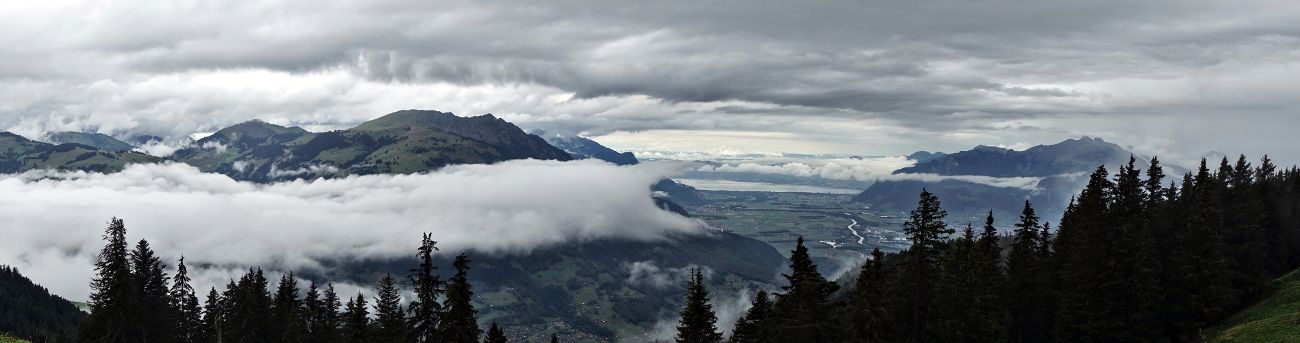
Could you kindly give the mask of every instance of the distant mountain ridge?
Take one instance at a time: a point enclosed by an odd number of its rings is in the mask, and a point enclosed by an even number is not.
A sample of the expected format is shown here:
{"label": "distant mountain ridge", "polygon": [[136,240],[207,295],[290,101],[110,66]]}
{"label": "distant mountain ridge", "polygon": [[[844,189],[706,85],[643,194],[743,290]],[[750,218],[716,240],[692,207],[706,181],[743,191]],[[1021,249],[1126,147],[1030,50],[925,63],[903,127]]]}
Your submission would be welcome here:
{"label": "distant mountain ridge", "polygon": [[545,138],[549,143],[567,152],[575,158],[581,159],[588,158],[593,158],[621,165],[632,165],[640,162],[632,152],[619,152],[604,146],[595,141],[588,138],[577,136],[552,136]]}
{"label": "distant mountain ridge", "polygon": [[122,170],[129,163],[153,163],[162,161],[162,159],[137,152],[123,152],[102,150],[92,146],[74,143],[54,144],[36,141],[8,132],[0,132],[0,173],[18,173],[35,169],[76,170],[99,172],[114,172]]}
{"label": "distant mountain ridge", "polygon": [[53,144],[59,144],[72,143],[95,147],[101,150],[119,152],[131,151],[136,147],[111,136],[100,133],[68,132],[56,132],[48,134],[45,138]]}
{"label": "distant mountain ridge", "polygon": [[[1149,158],[1138,155],[1118,145],[1098,138],[1082,137],[1048,145],[1039,145],[1020,151],[1005,148],[981,145],[965,151],[937,156],[928,153],[919,154],[915,165],[895,170],[894,175],[927,174],[943,176],[975,176],[1001,178],[1038,178],[1037,186],[1032,189],[1001,187],[953,178],[929,181],[903,179],[878,181],[850,200],[889,210],[905,211],[916,206],[917,196],[923,188],[943,198],[944,208],[956,214],[972,215],[993,209],[1002,217],[1014,216],[1028,199],[1033,202],[1045,218],[1053,218],[1062,213],[1069,197],[1075,194],[1090,172],[1100,165],[1105,165],[1113,171],[1134,155],[1138,168],[1148,168]],[[1165,164],[1166,174],[1175,175],[1181,170]]]}
{"label": "distant mountain ridge", "polygon": [[297,127],[284,127],[260,121],[251,121],[228,127],[198,141],[190,147],[177,151],[171,159],[194,165],[204,171],[224,174],[239,180],[262,182],[308,177],[331,177],[353,175],[423,172],[454,164],[491,163],[514,159],[571,160],[570,154],[552,146],[538,136],[529,134],[513,124],[488,114],[474,117],[460,117],[449,113],[434,111],[403,110],[386,115],[345,130],[316,133]]}

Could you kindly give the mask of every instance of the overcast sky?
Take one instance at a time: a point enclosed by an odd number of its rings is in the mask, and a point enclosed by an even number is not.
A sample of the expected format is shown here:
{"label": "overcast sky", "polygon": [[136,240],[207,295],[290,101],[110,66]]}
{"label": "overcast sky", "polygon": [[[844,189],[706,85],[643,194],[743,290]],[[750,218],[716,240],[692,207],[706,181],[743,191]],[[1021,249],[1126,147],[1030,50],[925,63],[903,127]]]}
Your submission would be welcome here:
{"label": "overcast sky", "polygon": [[617,4],[613,1],[364,1],[329,4],[318,1],[46,1],[0,2],[0,128],[31,136],[54,130],[98,131],[121,136],[140,134],[181,137],[255,118],[317,130],[343,128],[402,108],[436,109],[466,115],[494,113],[527,128],[593,136],[617,148],[663,150],[903,154],[916,150],[957,150],[980,144],[1022,147],[1085,135],[1103,137],[1146,153],[1188,160],[1211,150],[1256,155],[1267,151],[1289,162],[1300,162],[1296,133],[1300,116],[1300,1],[1269,1],[655,1]]}

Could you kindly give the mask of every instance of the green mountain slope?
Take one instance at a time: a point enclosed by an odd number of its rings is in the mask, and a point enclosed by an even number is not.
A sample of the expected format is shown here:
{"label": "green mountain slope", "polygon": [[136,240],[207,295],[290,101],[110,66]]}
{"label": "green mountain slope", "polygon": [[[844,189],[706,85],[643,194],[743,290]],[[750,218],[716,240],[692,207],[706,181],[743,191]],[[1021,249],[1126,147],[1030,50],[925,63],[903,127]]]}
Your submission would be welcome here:
{"label": "green mountain slope", "polygon": [[68,132],[55,132],[46,136],[47,140],[54,144],[74,143],[94,147],[106,151],[110,151],[121,152],[130,151],[136,147],[110,136],[100,133]]}
{"label": "green mountain slope", "polygon": [[250,121],[226,128],[196,142],[195,146],[177,151],[172,159],[193,165],[205,171],[221,173],[236,179],[263,182],[300,178],[393,173],[412,173],[432,170],[454,164],[490,163],[523,158],[569,160],[568,154],[548,144],[538,136],[528,134],[516,126],[490,115],[465,118],[442,112],[406,110],[393,113],[362,124],[352,129],[315,134],[296,127],[284,127],[259,121]]}
{"label": "green mountain slope", "polygon": [[1272,292],[1257,303],[1237,313],[1218,326],[1207,330],[1209,342],[1294,342],[1300,339],[1300,269],[1273,281],[1271,285]]}
{"label": "green mountain slope", "polygon": [[35,141],[7,132],[0,132],[0,173],[16,173],[36,169],[78,170],[104,172],[121,171],[127,164],[138,163],[152,163],[162,161],[159,158],[136,152],[118,152],[101,150],[94,147],[78,144],[53,144]]}
{"label": "green mountain slope", "polygon": [[0,266],[0,342],[24,341],[18,338],[24,338],[40,342],[70,342],[74,340],[78,324],[85,315],[75,305],[60,297],[50,294],[47,289],[36,284],[19,273],[16,269],[6,266]]}

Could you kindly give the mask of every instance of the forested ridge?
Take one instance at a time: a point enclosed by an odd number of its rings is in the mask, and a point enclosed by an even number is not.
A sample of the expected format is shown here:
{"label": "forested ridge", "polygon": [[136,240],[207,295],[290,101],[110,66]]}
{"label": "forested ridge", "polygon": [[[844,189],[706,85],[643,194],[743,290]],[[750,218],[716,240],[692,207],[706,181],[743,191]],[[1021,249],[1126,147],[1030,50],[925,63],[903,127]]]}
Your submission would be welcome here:
{"label": "forested ridge", "polygon": [[[1266,156],[1254,165],[1243,156],[1234,163],[1225,159],[1214,169],[1204,161],[1196,171],[1175,179],[1165,176],[1158,160],[1152,159],[1147,170],[1137,169],[1132,159],[1113,175],[1103,166],[1097,168],[1056,225],[1039,216],[1027,200],[1009,235],[1001,235],[991,212],[982,223],[949,223],[940,199],[924,190],[903,229],[914,245],[900,253],[873,252],[853,280],[837,283],[819,273],[801,237],[791,255],[781,290],[759,291],[729,336],[720,329],[702,273],[696,269],[687,285],[675,342],[1146,342],[1197,342],[1206,338],[1203,330],[1250,304],[1268,291],[1268,282],[1300,265],[1300,169],[1279,170]],[[170,277],[145,239],[129,245],[123,221],[114,218],[109,224],[92,283],[91,312],[80,327],[79,340],[95,342],[506,342],[505,333],[494,323],[478,323],[469,276],[470,258],[462,253],[452,262],[450,277],[444,280],[432,262],[437,245],[427,233],[416,250],[416,262],[407,276],[388,275],[378,282],[374,297],[338,295],[331,284],[306,283],[287,273],[275,284],[257,267],[220,289],[211,288],[203,299],[190,285],[183,257]]]}
{"label": "forested ridge", "polygon": [[[1083,191],[1071,200],[1055,232],[1027,201],[1006,246],[1002,245],[991,213],[980,229],[971,224],[949,225],[939,199],[925,190],[904,228],[914,245],[900,253],[887,255],[875,250],[849,289],[836,293],[836,285],[823,279],[809,259],[801,238],[792,254],[785,292],[772,299],[759,291],[750,310],[737,324],[730,342],[1200,342],[1205,339],[1203,330],[1257,300],[1270,280],[1295,268],[1300,260],[1300,169],[1279,170],[1266,156],[1254,167],[1243,155],[1234,164],[1224,159],[1215,171],[1203,160],[1198,170],[1168,182],[1156,158],[1145,171],[1136,168],[1133,158],[1113,175],[1103,166],[1096,168]],[[680,329],[685,333],[709,328],[683,319]],[[688,303],[702,297],[688,295],[686,309],[699,306]],[[718,342],[713,338],[678,342]]]}

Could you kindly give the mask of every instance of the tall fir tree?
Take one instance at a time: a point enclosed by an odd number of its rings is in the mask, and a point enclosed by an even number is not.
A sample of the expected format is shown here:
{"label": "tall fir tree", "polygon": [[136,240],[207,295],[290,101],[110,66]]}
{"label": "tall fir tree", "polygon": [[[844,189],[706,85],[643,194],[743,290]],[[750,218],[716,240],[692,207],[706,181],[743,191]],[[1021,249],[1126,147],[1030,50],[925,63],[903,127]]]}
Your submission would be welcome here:
{"label": "tall fir tree", "polygon": [[1109,221],[1111,200],[1114,195],[1115,184],[1109,179],[1109,173],[1104,166],[1100,166],[1090,175],[1088,184],[1079,196],[1073,209],[1067,211],[1061,222],[1056,250],[1058,254],[1058,266],[1061,277],[1058,292],[1061,306],[1057,310],[1056,339],[1068,341],[1094,341],[1094,337],[1108,337],[1109,318],[1104,318],[1109,307],[1110,300],[1103,287],[1114,275],[1110,268],[1116,264],[1115,256],[1108,256],[1113,244],[1113,239]]}
{"label": "tall fir tree", "polygon": [[225,314],[223,327],[226,335],[222,340],[237,342],[274,342],[271,329],[274,325],[272,314],[272,299],[267,289],[268,283],[262,268],[255,268],[250,270],[228,288],[225,296],[227,309]]}
{"label": "tall fir tree", "polygon": [[415,299],[409,304],[412,333],[415,338],[416,342],[424,343],[439,342],[441,336],[439,331],[443,308],[439,300],[443,292],[443,283],[436,273],[437,269],[433,262],[433,253],[437,251],[436,242],[432,240],[431,234],[424,233],[416,255],[420,262],[418,267],[410,271],[409,278],[414,287]]}
{"label": "tall fir tree", "polygon": [[703,274],[700,268],[693,268],[691,272],[691,278],[687,286],[686,296],[684,300],[683,309],[679,312],[680,316],[675,341],[679,343],[721,343],[722,335],[716,327],[717,318],[710,303],[709,294],[705,285]]}
{"label": "tall fir tree", "polygon": [[107,243],[98,255],[95,265],[96,275],[91,284],[90,312],[79,328],[79,340],[83,342],[126,342],[137,341],[139,337],[132,335],[129,328],[135,324],[138,303],[132,274],[124,221],[112,217],[103,237]]}
{"label": "tall fir tree", "polygon": [[1009,312],[1008,341],[1015,343],[1026,342],[1045,342],[1048,336],[1044,321],[1050,313],[1045,313],[1040,302],[1040,275],[1042,265],[1040,250],[1039,218],[1030,201],[1025,201],[1019,221],[1014,226],[1011,249],[1007,256],[1006,271],[1007,278],[1006,289],[1007,308]]}
{"label": "tall fir tree", "polygon": [[832,342],[837,340],[835,322],[825,320],[825,315],[831,311],[828,297],[840,287],[836,284],[827,281],[814,264],[802,236],[799,236],[790,258],[791,274],[783,274],[789,285],[782,287],[786,292],[777,296],[772,324],[773,339],[777,341]]}
{"label": "tall fir tree", "polygon": [[939,260],[944,237],[953,232],[944,221],[947,213],[941,206],[939,199],[933,194],[923,189],[916,209],[912,211],[909,218],[903,225],[903,230],[913,244],[903,253],[903,269],[902,280],[908,301],[905,309],[908,319],[908,340],[915,342],[929,342],[935,339],[937,319],[936,314],[935,284],[939,281],[941,269]]}
{"label": "tall fir tree", "polygon": [[196,292],[192,286],[183,255],[178,261],[176,273],[170,291],[170,297],[173,314],[176,323],[175,330],[177,334],[177,341],[183,343],[193,343],[202,342],[207,335],[201,318],[202,314]]}
{"label": "tall fir tree", "polygon": [[138,305],[134,330],[138,333],[141,341],[146,342],[173,342],[177,340],[176,323],[171,305],[170,292],[167,285],[168,278],[164,273],[161,261],[156,255],[146,240],[140,240],[131,254],[135,293],[138,297]]}
{"label": "tall fir tree", "polygon": [[324,340],[323,336],[316,326],[320,322],[316,319],[323,310],[323,305],[319,288],[316,282],[310,281],[303,298],[300,302],[301,323],[300,325],[305,340],[314,342]]}
{"label": "tall fir tree", "polygon": [[446,291],[445,311],[440,323],[442,325],[441,332],[443,341],[457,343],[478,343],[481,331],[477,323],[477,312],[472,303],[473,292],[468,277],[470,260],[466,254],[462,253],[456,257],[452,264],[456,272],[449,280]]}
{"label": "tall fir tree", "polygon": [[343,318],[338,309],[342,306],[341,301],[332,284],[327,284],[324,294],[321,300],[319,311],[316,313],[313,324],[315,328],[313,332],[314,337],[318,337],[317,342],[329,343],[334,342],[339,342],[342,338],[342,334],[341,330]]}
{"label": "tall fir tree", "polygon": [[493,321],[490,326],[484,339],[483,343],[507,343],[508,339],[506,338],[504,333],[495,321]]}
{"label": "tall fir tree", "polygon": [[359,293],[355,298],[350,299],[345,306],[345,310],[343,314],[343,337],[342,341],[348,343],[367,343],[371,342],[371,322],[369,318],[369,312],[364,295]]}
{"label": "tall fir tree", "polygon": [[223,300],[215,287],[210,289],[204,307],[202,324],[203,328],[202,332],[203,336],[200,342],[212,343],[223,342],[224,332],[223,328],[224,320],[223,315],[224,311]]}
{"label": "tall fir tree", "polygon": [[761,289],[756,292],[751,306],[742,317],[738,319],[735,325],[731,336],[728,342],[735,343],[771,343],[776,341],[772,339],[769,326],[771,322],[773,313],[773,305],[766,290]]}
{"label": "tall fir tree", "polygon": [[[888,295],[886,289],[887,278],[883,265],[884,253],[878,248],[874,248],[871,254],[871,258],[864,262],[852,290],[849,294],[848,304],[847,322],[843,324],[847,331],[846,340],[854,342],[879,342],[882,338],[882,333],[888,328],[886,318],[889,314],[886,303]],[[756,298],[755,308],[758,302]]]}
{"label": "tall fir tree", "polygon": [[409,331],[402,307],[400,303],[400,295],[395,280],[390,274],[386,274],[381,280],[376,293],[374,309],[375,313],[373,336],[373,340],[377,342],[404,342],[409,340]]}
{"label": "tall fir tree", "polygon": [[272,312],[274,317],[274,325],[273,334],[277,342],[303,342],[304,324],[301,307],[298,297],[298,282],[293,273],[287,273],[281,277],[273,302]]}

